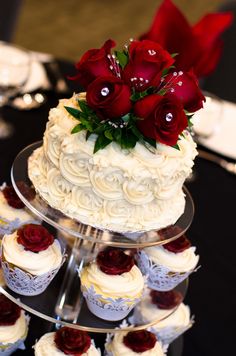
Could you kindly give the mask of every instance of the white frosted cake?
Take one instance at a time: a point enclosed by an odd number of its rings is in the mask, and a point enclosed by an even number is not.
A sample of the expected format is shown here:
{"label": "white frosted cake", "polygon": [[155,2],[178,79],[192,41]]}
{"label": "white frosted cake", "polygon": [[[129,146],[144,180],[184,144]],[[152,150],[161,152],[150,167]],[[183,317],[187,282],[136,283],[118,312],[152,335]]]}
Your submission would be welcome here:
{"label": "white frosted cake", "polygon": [[29,176],[36,190],[49,205],[61,211],[66,215],[83,223],[104,229],[122,232],[146,231],[154,229],[159,229],[175,223],[182,214],[185,206],[185,198],[182,188],[185,180],[191,172],[193,160],[197,153],[195,144],[187,131],[183,133],[178,142],[179,150],[163,144],[158,143],[156,149],[149,149],[138,142],[132,150],[123,149],[114,142],[94,154],[93,152],[96,135],[91,135],[86,142],[86,130],[71,135],[72,129],[78,121],[67,112],[64,106],[79,108],[76,98],[85,99],[84,93],[68,99],[61,100],[56,108],[51,109],[42,147],[35,150],[29,160]]}

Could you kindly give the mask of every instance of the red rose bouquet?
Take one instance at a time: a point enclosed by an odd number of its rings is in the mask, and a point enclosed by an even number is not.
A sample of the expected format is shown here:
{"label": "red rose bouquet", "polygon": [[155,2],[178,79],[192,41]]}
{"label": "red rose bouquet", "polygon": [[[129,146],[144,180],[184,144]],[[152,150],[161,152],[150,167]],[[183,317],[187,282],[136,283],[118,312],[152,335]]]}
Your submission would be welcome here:
{"label": "red rose bouquet", "polygon": [[78,74],[72,79],[77,79],[86,91],[86,101],[78,100],[79,109],[64,107],[79,123],[73,128],[72,133],[76,133],[82,130],[87,130],[86,138],[95,133],[97,137],[94,148],[94,153],[103,148],[113,141],[125,149],[134,148],[138,140],[150,149],[160,143],[178,148],[178,139],[185,129],[191,126],[191,117],[194,112],[203,107],[204,97],[199,89],[197,81],[192,71],[185,72],[175,69],[175,54],[171,55],[159,44],[149,40],[131,41],[130,46],[126,45],[123,51],[110,52],[116,43],[108,39],[100,49],[93,49],[86,52],[76,66]]}

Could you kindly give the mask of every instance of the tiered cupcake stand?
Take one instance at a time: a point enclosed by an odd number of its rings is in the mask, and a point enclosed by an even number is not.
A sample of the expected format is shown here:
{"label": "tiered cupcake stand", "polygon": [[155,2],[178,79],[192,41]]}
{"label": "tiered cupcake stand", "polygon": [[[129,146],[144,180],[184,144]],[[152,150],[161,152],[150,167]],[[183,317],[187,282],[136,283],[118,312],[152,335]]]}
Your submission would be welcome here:
{"label": "tiered cupcake stand", "polygon": [[[67,259],[63,266],[44,293],[37,296],[22,296],[12,291],[7,287],[0,287],[0,292],[4,294],[10,299],[24,309],[37,316],[58,325],[66,325],[70,327],[95,333],[112,333],[119,332],[122,321],[109,321],[103,320],[93,315],[88,309],[85,301],[80,291],[80,281],[79,274],[83,265],[94,259],[98,251],[106,246],[114,246],[134,251],[150,246],[155,246],[164,244],[177,238],[185,232],[189,227],[193,218],[194,212],[194,205],[189,193],[185,188],[186,200],[186,204],[184,213],[175,224],[180,228],[181,232],[174,236],[168,236],[168,239],[161,240],[157,231],[151,231],[140,234],[127,234],[126,236],[115,232],[105,231],[75,221],[67,217],[60,212],[52,208],[36,194],[32,197],[28,192],[28,188],[32,188],[32,184],[28,178],[27,169],[27,162],[29,157],[35,149],[42,145],[42,142],[37,142],[27,147],[19,153],[14,162],[11,173],[12,183],[19,197],[30,210],[40,218],[47,227],[57,234],[65,248],[67,255]],[[131,311],[122,327],[123,330],[138,330],[147,328],[161,320],[152,320],[144,325],[132,325],[130,322],[133,311]],[[188,281],[186,280],[175,288],[185,295]]]}

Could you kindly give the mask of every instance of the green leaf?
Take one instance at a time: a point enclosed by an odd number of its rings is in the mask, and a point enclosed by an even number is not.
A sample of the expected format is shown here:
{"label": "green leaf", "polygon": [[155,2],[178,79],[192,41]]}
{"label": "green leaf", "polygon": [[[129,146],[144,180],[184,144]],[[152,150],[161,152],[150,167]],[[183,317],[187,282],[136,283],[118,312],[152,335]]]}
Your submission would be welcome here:
{"label": "green leaf", "polygon": [[112,141],[113,140],[113,136],[111,130],[106,130],[104,133],[105,137],[106,137]]}
{"label": "green leaf", "polygon": [[174,58],[178,55],[180,54],[178,53],[173,53],[172,52],[171,57]]}
{"label": "green leaf", "polygon": [[121,143],[121,147],[127,149],[134,148],[138,140],[138,138],[131,132],[127,130],[124,132],[122,132]]}
{"label": "green leaf", "polygon": [[79,105],[82,112],[88,115],[88,114],[93,113],[93,110],[87,105],[86,101],[82,100],[78,100]]}
{"label": "green leaf", "polygon": [[81,111],[77,109],[71,107],[65,106],[64,107],[67,111],[69,114],[70,114],[75,118],[79,120],[80,120]]}
{"label": "green leaf", "polygon": [[146,137],[142,138],[149,144],[153,147],[156,148],[156,140],[151,138]]}
{"label": "green leaf", "polygon": [[83,125],[79,124],[75,126],[71,131],[72,135],[73,134],[77,133],[85,129]]}
{"label": "green leaf", "polygon": [[122,131],[120,128],[118,128],[113,131],[113,136],[115,141],[120,144],[121,143]]}
{"label": "green leaf", "polygon": [[180,150],[180,146],[179,148],[178,144],[176,144],[173,146],[172,147],[178,150]]}
{"label": "green leaf", "polygon": [[125,52],[115,51],[115,54],[119,62],[119,66],[120,65],[122,69],[126,66],[129,60],[129,58],[127,52]]}
{"label": "green leaf", "polygon": [[96,141],[94,146],[94,150],[93,153],[95,153],[99,150],[104,148],[113,141],[111,141],[111,140],[106,137],[102,134],[100,135],[99,135]]}
{"label": "green leaf", "polygon": [[127,115],[122,116],[122,120],[125,122],[128,122],[130,118],[130,114],[125,114]]}
{"label": "green leaf", "polygon": [[92,133],[92,132],[87,131],[86,134],[86,138],[85,136],[86,142],[90,136]]}
{"label": "green leaf", "polygon": [[139,139],[142,139],[143,137],[143,136],[136,126],[132,125],[131,128],[131,130],[135,136]]}

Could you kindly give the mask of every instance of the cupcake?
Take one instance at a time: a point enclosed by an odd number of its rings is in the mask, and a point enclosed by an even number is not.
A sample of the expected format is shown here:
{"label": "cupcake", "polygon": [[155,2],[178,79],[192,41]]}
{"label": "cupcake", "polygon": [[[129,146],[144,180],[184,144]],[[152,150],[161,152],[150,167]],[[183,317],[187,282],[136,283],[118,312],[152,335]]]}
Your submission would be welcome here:
{"label": "cupcake", "polygon": [[138,252],[136,257],[138,265],[144,275],[147,276],[147,283],[150,288],[161,291],[167,291],[173,289],[193,272],[197,265],[199,258],[195,253],[196,248],[191,246],[190,241],[183,235],[173,241],[160,246],[148,247]]}
{"label": "cupcake", "polygon": [[[36,223],[41,224],[30,212],[25,206],[23,202],[20,200],[12,186],[8,186],[4,183],[0,188],[0,235],[9,234],[22,225],[28,223]],[[29,190],[29,198],[33,193]]]}
{"label": "cupcake", "polygon": [[67,355],[74,356],[72,355],[81,356],[101,356],[100,350],[96,349],[93,341],[88,334],[84,331],[77,330],[67,327],[63,327],[55,332],[51,332],[44,335],[40,338],[34,346],[35,356],[43,356],[48,355],[52,356]]}
{"label": "cupcake", "polygon": [[144,279],[139,269],[134,263],[133,257],[125,253],[120,249],[108,248],[98,253],[96,260],[91,263],[82,270],[81,275],[81,288],[89,309],[92,313],[101,318],[107,320],[120,320],[127,316],[129,313],[139,301],[142,295],[144,286]]}
{"label": "cupcake", "polygon": [[56,274],[64,261],[64,256],[61,250],[60,243],[50,234],[46,228],[40,225],[31,224],[27,224],[17,230],[9,235],[4,235],[1,248],[2,262],[2,268],[7,286],[13,291],[23,295],[37,295],[43,292]]}
{"label": "cupcake", "polygon": [[190,318],[190,311],[189,307],[182,303],[183,298],[181,293],[175,290],[164,292],[157,291],[151,290],[142,300],[139,304],[135,309],[133,317],[133,322],[139,325],[140,324],[150,323],[151,321],[156,320],[157,322],[156,324],[152,325],[150,329],[157,337],[160,340],[165,344],[169,344],[180,335],[192,326],[192,322]]}
{"label": "cupcake", "polygon": [[165,356],[161,345],[158,341],[156,337],[153,333],[146,330],[142,330],[140,331],[135,331],[127,332],[123,331],[117,332],[111,340],[108,340],[105,346],[106,353],[104,354],[107,356],[136,356],[134,355],[143,356]]}
{"label": "cupcake", "polygon": [[4,295],[0,294],[0,355],[9,356],[19,348],[24,350],[24,341],[27,335],[28,331],[28,325],[29,319],[21,308],[4,296]]}

